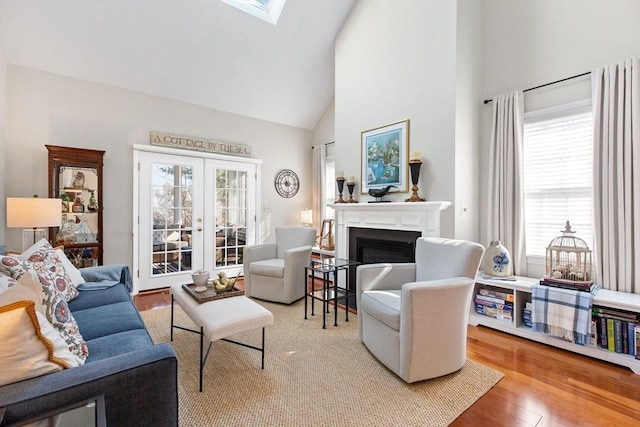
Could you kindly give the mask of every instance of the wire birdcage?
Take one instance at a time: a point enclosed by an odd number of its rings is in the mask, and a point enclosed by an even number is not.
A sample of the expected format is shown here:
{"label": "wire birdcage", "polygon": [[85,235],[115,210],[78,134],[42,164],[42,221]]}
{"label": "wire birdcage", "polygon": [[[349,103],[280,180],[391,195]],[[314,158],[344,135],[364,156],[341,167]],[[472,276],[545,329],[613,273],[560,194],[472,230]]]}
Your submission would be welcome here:
{"label": "wire birdcage", "polygon": [[590,282],[592,279],[592,252],[584,240],[574,236],[575,231],[572,230],[569,221],[567,221],[561,236],[554,238],[546,249],[546,275],[553,278],[581,282]]}

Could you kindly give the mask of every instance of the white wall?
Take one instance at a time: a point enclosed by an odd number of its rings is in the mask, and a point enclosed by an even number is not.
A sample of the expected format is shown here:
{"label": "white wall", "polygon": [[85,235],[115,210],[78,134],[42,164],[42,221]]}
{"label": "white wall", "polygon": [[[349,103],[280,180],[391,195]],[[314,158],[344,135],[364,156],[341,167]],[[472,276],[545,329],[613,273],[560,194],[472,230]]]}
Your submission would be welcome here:
{"label": "white wall", "polygon": [[[485,0],[483,9],[484,15],[482,54],[483,58],[483,96],[490,97],[513,89],[524,89],[592,70],[597,66],[618,61],[629,56],[640,53],[640,0],[592,1]],[[536,97],[555,89],[551,88],[535,91]],[[531,92],[525,98],[535,95]]]}
{"label": "white wall", "polygon": [[452,208],[455,220],[455,237],[461,239],[479,241],[479,184],[477,178],[479,174],[479,132],[480,128],[479,117],[481,102],[482,64],[481,45],[482,25],[481,14],[482,10],[481,2],[473,0],[457,0],[456,49],[456,99],[455,122],[455,203]]}
{"label": "white wall", "polygon": [[[483,77],[482,90],[484,98],[491,98],[498,94],[517,89],[524,89],[590,71],[598,66],[616,62],[631,56],[640,56],[640,0],[594,1],[485,0],[483,7],[483,33],[482,37]],[[588,77],[525,93],[525,110],[529,111],[547,106],[590,97],[590,83]],[[483,214],[486,208],[487,180],[486,171],[491,119],[491,104],[482,107],[481,126],[480,209]],[[484,233],[485,216],[481,215],[480,230],[481,242],[487,244],[494,238]],[[539,277],[540,270],[531,265],[527,274]]]}
{"label": "white wall", "polygon": [[[310,191],[311,187],[311,131],[276,124],[112,87],[15,66],[9,65],[7,69],[7,145],[3,175],[6,182],[6,196],[47,196],[47,155],[46,144],[106,150],[104,173],[104,199],[105,263],[132,263],[132,144],[148,144],[149,132],[154,130],[247,144],[252,147],[252,157],[263,159],[261,185],[262,207],[258,207],[259,219],[271,230],[278,225],[299,225],[299,210],[311,203]],[[301,189],[294,198],[284,199],[276,194],[273,183],[274,176],[281,168],[292,168],[301,178]],[[8,229],[6,242],[10,247],[21,248],[20,230]],[[274,239],[268,235],[267,241]]]}
{"label": "white wall", "polygon": [[335,100],[332,100],[321,117],[313,131],[312,139],[313,141],[313,145],[330,143],[335,141]]}
{"label": "white wall", "polygon": [[[356,177],[360,183],[360,132],[410,118],[410,151],[421,151],[423,159],[419,183],[420,195],[428,200],[447,200],[455,202],[455,123],[456,3],[449,1],[357,1],[336,39],[336,81],[335,112],[336,168]],[[454,233],[453,208],[443,212],[441,227],[442,235],[451,237]],[[391,193],[385,198],[395,201],[403,201],[410,193]],[[369,195],[358,195],[359,201],[364,202],[371,199]]]}

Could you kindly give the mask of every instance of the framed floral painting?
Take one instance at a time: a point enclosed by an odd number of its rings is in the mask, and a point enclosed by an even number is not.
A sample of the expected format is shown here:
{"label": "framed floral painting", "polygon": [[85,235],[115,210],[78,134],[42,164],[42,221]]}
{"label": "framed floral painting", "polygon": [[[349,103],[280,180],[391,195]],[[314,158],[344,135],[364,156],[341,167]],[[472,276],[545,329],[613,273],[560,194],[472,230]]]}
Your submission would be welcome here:
{"label": "framed floral painting", "polygon": [[409,119],[362,132],[361,137],[361,192],[366,193],[371,189],[381,189],[391,186],[389,192],[408,192],[408,158],[409,136]]}

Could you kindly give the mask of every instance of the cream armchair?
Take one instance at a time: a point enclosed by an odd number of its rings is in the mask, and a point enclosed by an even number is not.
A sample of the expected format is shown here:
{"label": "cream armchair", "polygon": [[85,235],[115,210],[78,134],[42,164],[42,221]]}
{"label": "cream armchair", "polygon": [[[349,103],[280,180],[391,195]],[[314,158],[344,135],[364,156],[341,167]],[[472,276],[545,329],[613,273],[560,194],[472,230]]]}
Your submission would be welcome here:
{"label": "cream armchair", "polygon": [[249,296],[265,300],[289,304],[304,297],[306,284],[305,275],[305,267],[309,264],[312,246],[315,240],[315,229],[306,227],[275,227],[276,243],[254,245],[245,247],[243,253],[245,293]]}
{"label": "cream armchair", "polygon": [[423,237],[417,239],[416,246],[415,263],[391,263],[362,265],[357,268],[356,291],[360,339],[375,357],[403,380],[409,383],[445,375],[460,369],[466,362],[467,325],[474,282],[484,250],[483,245],[465,241]]}

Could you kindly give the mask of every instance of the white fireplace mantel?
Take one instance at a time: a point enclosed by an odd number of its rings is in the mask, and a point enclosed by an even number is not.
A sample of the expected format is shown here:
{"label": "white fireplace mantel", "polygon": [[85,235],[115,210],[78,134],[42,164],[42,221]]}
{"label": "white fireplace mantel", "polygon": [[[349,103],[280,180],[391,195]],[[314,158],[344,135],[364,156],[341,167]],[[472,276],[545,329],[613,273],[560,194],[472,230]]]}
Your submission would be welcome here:
{"label": "white fireplace mantel", "polygon": [[440,237],[440,212],[446,209],[452,204],[448,201],[430,201],[428,202],[399,202],[377,203],[354,203],[334,204],[330,205],[336,212],[335,226],[336,240],[335,250],[337,258],[348,258],[349,228],[353,227],[364,228],[394,230],[419,231],[423,237]]}

